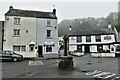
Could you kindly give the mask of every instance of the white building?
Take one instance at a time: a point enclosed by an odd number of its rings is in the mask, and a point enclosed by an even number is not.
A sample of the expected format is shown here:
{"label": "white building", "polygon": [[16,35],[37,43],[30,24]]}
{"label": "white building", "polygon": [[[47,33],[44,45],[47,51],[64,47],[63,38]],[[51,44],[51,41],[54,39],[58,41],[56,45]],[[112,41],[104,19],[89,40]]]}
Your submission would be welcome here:
{"label": "white building", "polygon": [[115,57],[115,48],[113,42],[115,42],[115,38],[114,33],[110,28],[103,28],[103,29],[87,30],[82,30],[77,32],[73,32],[72,35],[69,35],[69,49],[70,51],[74,51],[76,50],[80,52],[87,53],[91,53],[94,58],[94,56],[97,57]]}
{"label": "white building", "polygon": [[5,50],[9,50],[14,51],[18,53],[23,55],[25,57],[38,57],[51,55],[54,56],[58,54],[58,26],[57,22],[56,9],[53,9],[53,12],[49,12],[35,11],[25,10],[15,9],[11,6],[10,5],[9,10],[5,15],[5,19],[4,28],[5,29],[4,36],[5,41],[4,42],[3,49]]}

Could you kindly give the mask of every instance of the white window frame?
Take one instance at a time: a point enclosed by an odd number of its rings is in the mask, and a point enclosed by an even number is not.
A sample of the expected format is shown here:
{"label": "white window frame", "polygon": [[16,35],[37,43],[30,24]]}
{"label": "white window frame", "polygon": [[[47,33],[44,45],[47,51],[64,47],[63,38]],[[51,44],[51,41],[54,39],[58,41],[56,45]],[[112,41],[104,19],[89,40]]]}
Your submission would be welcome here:
{"label": "white window frame", "polygon": [[[52,30],[46,30],[46,34],[47,38],[52,38]],[[50,35],[49,33],[50,36],[48,36],[48,31],[50,31]]]}
{"label": "white window frame", "polygon": [[[52,48],[53,50],[53,46],[51,45],[46,45],[46,52],[48,53],[53,51]],[[49,47],[51,47],[51,50],[49,51],[47,51],[48,46]]]}
{"label": "white window frame", "polygon": [[13,36],[20,36],[20,29],[13,29]]}
{"label": "white window frame", "polygon": [[14,24],[17,25],[21,24],[21,18],[14,18]]}
{"label": "white window frame", "polygon": [[48,26],[52,26],[52,21],[51,20],[47,20],[46,25]]}
{"label": "white window frame", "polygon": [[[13,45],[13,51],[18,51],[25,52],[26,50],[26,45]],[[15,47],[18,47],[18,50],[15,49]]]}

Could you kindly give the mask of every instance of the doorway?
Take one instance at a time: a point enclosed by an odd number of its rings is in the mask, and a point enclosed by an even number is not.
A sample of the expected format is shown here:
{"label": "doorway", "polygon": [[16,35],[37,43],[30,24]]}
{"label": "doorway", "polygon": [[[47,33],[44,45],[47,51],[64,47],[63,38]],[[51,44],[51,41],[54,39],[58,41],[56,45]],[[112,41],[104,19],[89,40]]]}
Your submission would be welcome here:
{"label": "doorway", "polygon": [[91,53],[90,52],[90,45],[85,45],[85,54]]}
{"label": "doorway", "polygon": [[38,46],[38,57],[43,57],[43,46]]}

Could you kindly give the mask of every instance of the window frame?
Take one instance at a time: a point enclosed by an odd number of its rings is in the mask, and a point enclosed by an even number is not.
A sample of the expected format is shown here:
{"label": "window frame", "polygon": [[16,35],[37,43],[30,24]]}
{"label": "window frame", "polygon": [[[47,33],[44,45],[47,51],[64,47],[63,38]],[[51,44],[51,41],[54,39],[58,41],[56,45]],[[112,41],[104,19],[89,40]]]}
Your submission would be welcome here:
{"label": "window frame", "polygon": [[[26,50],[26,45],[13,45],[13,52],[14,51],[25,52]],[[14,49],[15,47],[19,47],[19,49],[17,50]],[[23,49],[24,46],[24,51]]]}
{"label": "window frame", "polygon": [[101,35],[97,35],[95,36],[96,42],[101,42]]}
{"label": "window frame", "polygon": [[[86,42],[91,42],[91,36],[87,35],[86,38]],[[88,38],[89,36],[89,40]]]}
{"label": "window frame", "polygon": [[[52,52],[53,50],[51,49],[53,49],[52,45],[46,45],[46,51],[47,52]],[[48,48],[50,48],[50,50],[47,49]]]}
{"label": "window frame", "polygon": [[20,29],[13,29],[13,36],[20,36]]}
{"label": "window frame", "polygon": [[82,36],[77,36],[77,42],[82,42]]}
{"label": "window frame", "polygon": [[20,25],[21,23],[21,18],[14,18],[14,24],[16,25]]}
{"label": "window frame", "polygon": [[[20,45],[13,45],[13,51],[20,51]],[[16,50],[15,47],[19,48]]]}
{"label": "window frame", "polygon": [[47,20],[46,25],[50,27],[52,26],[52,21],[51,20]]}
{"label": "window frame", "polygon": [[[47,38],[52,38],[52,30],[46,30],[47,34]],[[48,32],[49,31],[51,32]]]}

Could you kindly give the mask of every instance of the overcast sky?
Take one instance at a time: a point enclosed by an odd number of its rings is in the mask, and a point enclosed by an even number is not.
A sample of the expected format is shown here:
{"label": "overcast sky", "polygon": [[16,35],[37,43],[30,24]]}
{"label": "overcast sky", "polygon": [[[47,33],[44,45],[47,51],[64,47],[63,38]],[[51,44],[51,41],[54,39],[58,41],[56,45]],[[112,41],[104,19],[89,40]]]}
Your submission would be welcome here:
{"label": "overcast sky", "polygon": [[118,1],[120,0],[65,0],[67,1],[63,0],[0,0],[0,20],[4,20],[4,14],[9,10],[9,6],[13,5],[13,8],[18,9],[32,10],[47,11],[47,12],[50,11],[50,13],[53,9],[53,4],[54,4],[57,11],[58,22],[60,22],[65,19],[73,19],[87,17],[105,17],[111,12],[117,12],[118,10]]}

